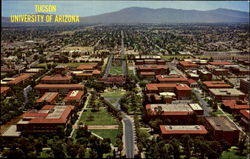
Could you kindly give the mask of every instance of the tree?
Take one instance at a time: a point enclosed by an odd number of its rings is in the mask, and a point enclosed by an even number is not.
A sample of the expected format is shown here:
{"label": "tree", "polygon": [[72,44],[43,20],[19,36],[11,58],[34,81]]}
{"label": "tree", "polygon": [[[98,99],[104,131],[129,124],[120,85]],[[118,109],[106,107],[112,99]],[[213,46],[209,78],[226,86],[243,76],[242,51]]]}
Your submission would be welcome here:
{"label": "tree", "polygon": [[174,139],[172,139],[171,141],[170,139],[169,146],[169,152],[173,152],[172,153],[174,157],[174,159],[179,159],[180,157],[180,144],[178,140]]}
{"label": "tree", "polygon": [[53,140],[53,141],[50,147],[51,147],[52,152],[55,158],[65,158],[66,157],[64,151],[63,142],[62,144],[61,140],[57,141],[59,140]]}
{"label": "tree", "polygon": [[242,135],[239,140],[238,144],[239,150],[239,154],[242,155],[244,150],[245,148],[246,150],[246,139],[247,139],[246,135]]}
{"label": "tree", "polygon": [[91,149],[90,148],[89,154],[89,158],[98,158],[97,152]]}
{"label": "tree", "polygon": [[184,137],[183,135],[181,139],[183,147],[184,148],[185,158],[189,159],[191,157],[191,153],[192,145],[191,146],[192,141],[189,135],[184,135]]}
{"label": "tree", "polygon": [[78,157],[80,158],[84,158],[85,156],[85,151],[86,151],[84,146],[79,146]]}
{"label": "tree", "polygon": [[72,158],[76,158],[77,154],[78,156],[80,145],[76,144],[74,144],[70,142],[70,143],[66,145],[66,149],[68,156],[70,156]]}

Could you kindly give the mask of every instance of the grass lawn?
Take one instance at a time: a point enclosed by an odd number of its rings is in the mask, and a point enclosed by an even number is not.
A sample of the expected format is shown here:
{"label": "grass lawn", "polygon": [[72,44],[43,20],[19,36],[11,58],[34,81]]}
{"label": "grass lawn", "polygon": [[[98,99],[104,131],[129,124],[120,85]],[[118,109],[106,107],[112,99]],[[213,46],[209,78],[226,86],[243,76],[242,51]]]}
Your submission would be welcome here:
{"label": "grass lawn", "polygon": [[[94,63],[55,63],[58,65],[64,65],[70,67],[77,67],[82,64],[96,64]],[[37,67],[45,67],[46,65],[46,63],[41,63],[37,65],[35,66]]]}
{"label": "grass lawn", "polygon": [[120,66],[112,66],[110,72],[111,75],[122,75],[122,67]]}
{"label": "grass lawn", "polygon": [[[96,112],[91,112],[91,109],[87,109],[87,111],[83,113],[80,119],[84,124],[89,125],[117,125],[118,123],[116,119],[110,114],[112,113],[108,113],[106,109],[107,108],[100,108],[100,110]],[[91,121],[87,121],[89,115],[93,115],[93,120]]]}
{"label": "grass lawn", "polygon": [[221,158],[222,159],[247,159],[247,156],[240,156],[236,154],[237,151],[236,150],[231,148],[231,149],[228,150],[230,151],[223,151]]}
{"label": "grass lawn", "polygon": [[101,130],[97,129],[99,130],[95,130],[91,129],[90,131],[104,138],[110,138],[113,145],[116,145],[116,137],[118,133],[118,130],[117,129]]}
{"label": "grass lawn", "polygon": [[102,93],[101,95],[104,97],[114,98],[118,98],[121,97],[125,94],[125,91],[117,90],[115,91]]}

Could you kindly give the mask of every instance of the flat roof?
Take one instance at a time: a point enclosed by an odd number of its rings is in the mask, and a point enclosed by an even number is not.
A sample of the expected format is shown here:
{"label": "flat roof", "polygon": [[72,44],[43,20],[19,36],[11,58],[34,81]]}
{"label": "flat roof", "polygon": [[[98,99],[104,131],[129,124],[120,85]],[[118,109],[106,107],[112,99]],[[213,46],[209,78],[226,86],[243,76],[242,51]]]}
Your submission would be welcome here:
{"label": "flat roof", "polygon": [[1,136],[8,137],[19,137],[21,134],[21,132],[17,131],[17,129],[16,125],[12,125],[2,134],[1,135]]}
{"label": "flat roof", "polygon": [[203,110],[203,108],[199,105],[201,104],[195,103],[190,103],[189,106],[194,110]]}
{"label": "flat roof", "polygon": [[245,94],[238,90],[234,88],[217,88],[219,89],[215,88],[212,88],[208,90],[215,95],[226,96],[234,96],[245,95]]}
{"label": "flat roof", "polygon": [[[46,105],[40,110],[31,110],[23,114],[23,118],[16,124],[38,124],[45,123],[43,124],[56,123],[66,123],[71,111],[74,109],[74,106],[70,105],[61,106],[53,105]],[[22,119],[26,119],[27,120],[24,120]]]}
{"label": "flat roof", "polygon": [[164,134],[207,134],[208,132],[203,125],[160,125],[161,133]]}
{"label": "flat roof", "polygon": [[8,84],[17,84],[23,81],[28,79],[34,75],[33,73],[26,73],[24,74],[23,74],[17,77],[13,80],[9,81]]}
{"label": "flat roof", "polygon": [[234,131],[239,129],[234,125],[234,123],[230,121],[227,117],[223,116],[211,116],[209,117],[205,117],[205,118],[210,124],[213,128],[213,129],[217,130],[228,131]]}
{"label": "flat roof", "polygon": [[175,88],[179,90],[192,90],[188,85],[184,84],[172,84],[156,83],[149,83],[151,84],[146,84],[147,91],[148,90],[158,90],[160,88]]}
{"label": "flat roof", "polygon": [[211,88],[232,88],[232,86],[228,84],[223,81],[204,81],[203,83],[206,87]]}
{"label": "flat roof", "polygon": [[188,104],[184,104],[180,103],[182,104],[147,104],[146,107],[147,110],[151,110],[153,113],[157,113],[155,111],[156,108],[161,107],[163,112],[162,115],[186,115],[193,114],[193,110],[191,108]]}
{"label": "flat roof", "polygon": [[83,97],[84,93],[84,91],[76,90],[72,90],[74,91],[70,91],[64,99],[65,100],[79,100]]}
{"label": "flat roof", "polygon": [[52,102],[53,101],[58,97],[59,93],[57,92],[46,92],[43,96],[36,101],[38,103],[46,101],[47,102]]}
{"label": "flat roof", "polygon": [[181,77],[172,76],[160,75],[156,75],[156,78],[161,82],[186,82],[187,80],[187,78]]}
{"label": "flat roof", "polygon": [[54,88],[70,88],[75,89],[76,88],[83,89],[84,87],[84,85],[76,84],[39,84],[35,86],[35,89],[39,89]]}
{"label": "flat roof", "polygon": [[61,81],[67,80],[71,80],[72,78],[72,76],[63,76],[59,74],[57,74],[53,76],[45,76],[40,80],[45,81],[60,81],[63,80]]}

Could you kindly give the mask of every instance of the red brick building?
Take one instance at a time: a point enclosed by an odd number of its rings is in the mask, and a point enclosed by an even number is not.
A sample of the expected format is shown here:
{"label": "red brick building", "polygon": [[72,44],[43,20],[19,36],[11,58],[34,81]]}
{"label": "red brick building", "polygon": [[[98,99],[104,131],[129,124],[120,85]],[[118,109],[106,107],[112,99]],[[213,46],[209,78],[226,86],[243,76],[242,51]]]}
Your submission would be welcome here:
{"label": "red brick building", "polygon": [[58,126],[61,126],[65,128],[69,121],[72,113],[72,111],[74,108],[74,106],[70,105],[63,106],[47,105],[40,110],[32,110],[28,111],[22,115],[22,119],[17,123],[17,131],[21,131],[23,133],[50,133],[59,131]]}
{"label": "red brick building", "polygon": [[214,62],[209,62],[210,65],[220,66],[229,65],[233,65],[233,63],[225,61],[218,61]]}
{"label": "red brick building", "polygon": [[237,101],[235,100],[223,100],[222,103],[222,107],[226,109],[228,112],[233,113],[238,113],[241,111],[239,110],[249,109],[250,107],[250,106],[245,103],[243,103],[237,104]]}
{"label": "red brick building", "polygon": [[227,117],[223,116],[218,117],[212,116],[214,117],[210,116],[212,117],[205,117],[205,121],[207,130],[210,130],[212,134],[211,134],[214,139],[218,141],[223,140],[224,140],[231,144],[231,145],[235,145],[238,143],[239,137],[239,133],[240,133],[239,129],[235,126],[233,122],[228,119]]}
{"label": "red brick building", "polygon": [[250,117],[249,110],[240,110],[241,117],[242,115],[241,122],[240,123],[242,127],[243,127],[246,132],[249,132],[249,123]]}
{"label": "red brick building", "polygon": [[161,136],[166,139],[176,138],[180,139],[182,135],[189,135],[195,137],[200,136],[204,136],[209,133],[208,132],[203,125],[160,125]]}
{"label": "red brick building", "polygon": [[185,84],[189,84],[188,81],[188,79],[180,76],[174,76],[160,75],[156,75],[157,82],[161,83],[172,84],[178,84],[176,83],[182,84],[180,83]]}
{"label": "red brick building", "polygon": [[63,76],[59,74],[52,76],[45,76],[41,79],[41,83],[48,84],[67,84],[71,83],[72,77],[73,76]]}
{"label": "red brick building", "polygon": [[240,91],[234,88],[211,88],[210,90],[209,88],[209,92],[213,98],[213,99],[218,101],[225,100],[243,100],[244,102],[246,95]]}
{"label": "red brick building", "polygon": [[64,99],[65,103],[68,105],[77,105],[81,104],[83,99],[84,93],[84,91],[76,90],[72,90],[74,91],[70,91]]}
{"label": "red brick building", "polygon": [[240,90],[245,93],[249,93],[250,85],[250,80],[248,79],[241,79],[240,82]]}
{"label": "red brick building", "polygon": [[205,81],[203,82],[202,82],[205,87],[207,90],[211,88],[232,88],[234,87],[228,84],[223,81]]}
{"label": "red brick building", "polygon": [[146,87],[146,92],[148,93],[152,93],[159,94],[161,92],[174,92],[176,95],[177,99],[190,99],[191,97],[191,91],[192,89],[188,86],[185,84],[172,84],[156,83],[150,83],[152,84],[147,84]]}
{"label": "red brick building", "polygon": [[190,70],[197,69],[199,65],[194,63],[190,61],[180,61],[178,65],[179,68],[183,70],[189,69]]}
{"label": "red brick building", "polygon": [[197,70],[197,72],[199,76],[200,79],[204,81],[211,81],[212,79],[212,73],[208,71],[202,70]]}
{"label": "red brick building", "polygon": [[45,92],[43,96],[36,100],[36,103],[43,103],[50,104],[54,104],[57,99],[58,99],[59,95],[59,93],[57,92]]}
{"label": "red brick building", "polygon": [[219,75],[224,76],[229,75],[229,70],[228,69],[216,68],[217,69],[213,69],[213,74],[215,75]]}
{"label": "red brick building", "polygon": [[79,84],[39,84],[34,87],[34,88],[36,92],[40,94],[44,94],[46,92],[59,92],[61,94],[66,94],[70,91],[75,90],[84,90],[84,86]]}
{"label": "red brick building", "polygon": [[7,95],[7,93],[11,91],[10,87],[1,87],[1,96],[3,96]]}
{"label": "red brick building", "polygon": [[31,78],[36,74],[30,73],[24,73],[26,74],[22,74],[12,80],[7,83],[9,86],[18,86],[16,85],[21,86],[25,85],[25,82],[29,81],[27,80],[31,80]]}
{"label": "red brick building", "polygon": [[156,74],[154,75],[164,74],[168,74],[169,72],[169,68],[167,66],[163,65],[139,65],[141,66],[137,66],[137,72],[140,76],[141,74],[141,72],[153,72]]}

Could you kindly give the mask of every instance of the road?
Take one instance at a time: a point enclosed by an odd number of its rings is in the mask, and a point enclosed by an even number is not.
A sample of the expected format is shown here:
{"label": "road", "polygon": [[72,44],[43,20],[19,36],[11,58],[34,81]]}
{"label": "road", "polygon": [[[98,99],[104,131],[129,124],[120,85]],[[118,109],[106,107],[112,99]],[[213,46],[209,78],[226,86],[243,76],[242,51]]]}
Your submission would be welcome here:
{"label": "road", "polygon": [[134,158],[134,140],[133,127],[132,123],[128,118],[124,118],[123,120],[124,124],[124,128],[125,134],[124,133],[125,141],[125,146],[126,154],[126,158]]}
{"label": "road", "polygon": [[207,102],[203,99],[202,98],[199,92],[196,91],[198,90],[192,90],[192,94],[193,92],[197,98],[199,101],[199,102],[202,106],[204,110],[204,116],[210,116],[210,113],[208,113],[212,111],[210,107],[209,108]]}
{"label": "road", "polygon": [[109,74],[110,70],[112,66],[112,62],[113,58],[114,55],[112,53],[109,57],[106,67],[105,72],[103,76],[103,78],[107,78]]}
{"label": "road", "polygon": [[125,57],[126,58],[125,54],[124,41],[124,33],[125,32],[121,31],[121,50],[122,60],[123,58],[122,63],[122,67],[123,75],[126,76],[127,74],[127,70],[126,61]]}

